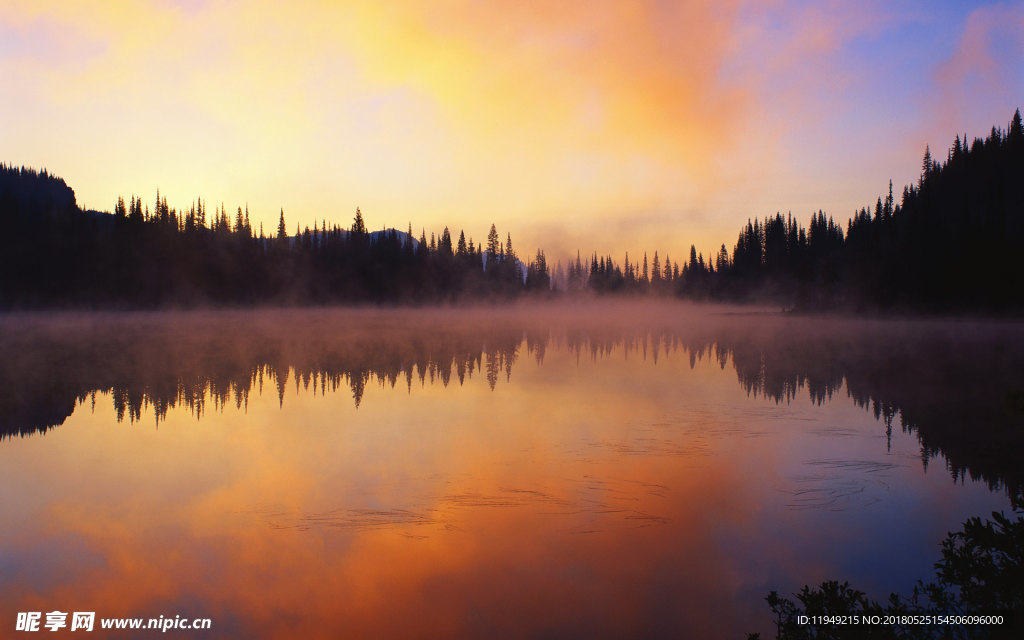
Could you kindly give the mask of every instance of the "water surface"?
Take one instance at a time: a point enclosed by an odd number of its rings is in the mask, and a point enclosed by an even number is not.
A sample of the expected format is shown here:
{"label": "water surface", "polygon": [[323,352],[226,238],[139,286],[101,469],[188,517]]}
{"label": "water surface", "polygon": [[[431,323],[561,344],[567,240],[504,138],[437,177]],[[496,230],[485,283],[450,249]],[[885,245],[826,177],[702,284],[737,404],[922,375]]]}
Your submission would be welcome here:
{"label": "water surface", "polygon": [[96,611],[98,616],[209,616],[214,628],[195,637],[738,637],[772,630],[764,595],[839,577],[881,599],[930,575],[944,535],[968,517],[1007,508],[1022,492],[1013,452],[1021,440],[1024,332],[1014,323],[829,320],[640,304],[611,307],[311,311],[13,316],[2,318],[4,363],[0,366],[0,511],[0,609],[12,628],[17,611]]}

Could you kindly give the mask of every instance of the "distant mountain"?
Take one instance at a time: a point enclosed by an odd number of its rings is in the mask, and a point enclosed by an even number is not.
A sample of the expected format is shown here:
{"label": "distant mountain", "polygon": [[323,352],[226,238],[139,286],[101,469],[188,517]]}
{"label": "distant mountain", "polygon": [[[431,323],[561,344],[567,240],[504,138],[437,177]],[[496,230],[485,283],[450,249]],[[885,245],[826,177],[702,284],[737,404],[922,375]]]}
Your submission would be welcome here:
{"label": "distant mountain", "polygon": [[40,171],[24,167],[16,167],[0,164],[0,214],[9,222],[15,219],[28,220],[41,215],[50,216],[78,210],[74,192],[63,179],[49,174],[45,169]]}

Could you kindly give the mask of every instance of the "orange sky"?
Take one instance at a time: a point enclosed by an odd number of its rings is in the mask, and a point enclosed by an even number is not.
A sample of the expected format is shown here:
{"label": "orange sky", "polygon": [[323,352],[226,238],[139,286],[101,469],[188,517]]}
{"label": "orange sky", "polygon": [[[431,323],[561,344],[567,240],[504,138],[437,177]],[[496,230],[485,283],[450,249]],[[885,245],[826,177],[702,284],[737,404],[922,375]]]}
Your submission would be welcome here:
{"label": "orange sky", "polygon": [[358,205],[371,227],[461,228],[479,241],[493,222],[512,235],[521,254],[543,247],[556,258],[579,249],[623,254],[659,249],[681,259],[692,242],[707,254],[724,241],[730,248],[746,218],[791,211],[803,221],[818,207],[843,220],[883,191],[892,177],[899,188],[915,179],[925,143],[942,150],[956,133],[982,136],[993,124],[1003,125],[1024,100],[1024,5],[919,2],[795,3],[776,1],[485,3],[457,0],[425,3],[209,2],[0,2],[0,72],[6,92],[0,104],[0,162],[46,168],[68,180],[84,207],[110,210],[118,195],[140,194],[151,204],[157,188],[179,209],[198,196],[231,209],[248,203],[253,220],[273,229],[282,207],[291,228],[323,219],[348,226]]}

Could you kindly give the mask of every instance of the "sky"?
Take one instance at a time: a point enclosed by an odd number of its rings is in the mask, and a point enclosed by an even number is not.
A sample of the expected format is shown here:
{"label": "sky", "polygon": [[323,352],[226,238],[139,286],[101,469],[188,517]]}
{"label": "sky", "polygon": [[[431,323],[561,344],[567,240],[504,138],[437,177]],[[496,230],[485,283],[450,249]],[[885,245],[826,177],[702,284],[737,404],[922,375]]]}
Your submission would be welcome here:
{"label": "sky", "polygon": [[47,169],[68,181],[82,207],[111,211],[118,196],[140,195],[151,207],[158,190],[178,210],[202,197],[209,208],[248,206],[253,225],[274,231],[282,208],[290,230],[321,223],[350,226],[357,206],[371,229],[389,227],[439,233],[444,226],[482,241],[493,222],[523,256],[544,248],[550,262],[580,251],[623,256],[658,250],[680,260],[693,244],[707,256],[724,243],[730,250],[747,219],[792,212],[804,225],[818,208],[844,223],[858,207],[872,205],[893,180],[896,192],[917,179],[925,144],[940,158],[956,136],[985,136],[993,125],[1005,128],[1015,109],[1024,105],[1024,2],[912,1],[796,2],[784,0],[602,1],[271,2],[154,0],[98,3],[0,0],[0,162]]}

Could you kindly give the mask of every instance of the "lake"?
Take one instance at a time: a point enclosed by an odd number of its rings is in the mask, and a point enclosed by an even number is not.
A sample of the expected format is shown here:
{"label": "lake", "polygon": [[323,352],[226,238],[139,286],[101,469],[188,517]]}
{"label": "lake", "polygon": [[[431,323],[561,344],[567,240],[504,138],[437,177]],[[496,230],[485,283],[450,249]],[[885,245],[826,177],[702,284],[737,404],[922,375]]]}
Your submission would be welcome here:
{"label": "lake", "polygon": [[177,637],[228,638],[666,637],[741,638],[753,631],[775,636],[765,595],[840,578],[880,600],[932,575],[942,539],[966,519],[1008,509],[1024,487],[1018,453],[1024,431],[1024,328],[1021,323],[804,317],[667,303],[585,304],[452,309],[377,309],[8,315],[0,318],[0,513],[0,622],[11,630],[20,611],[87,611],[99,617],[210,618],[212,627]]}

